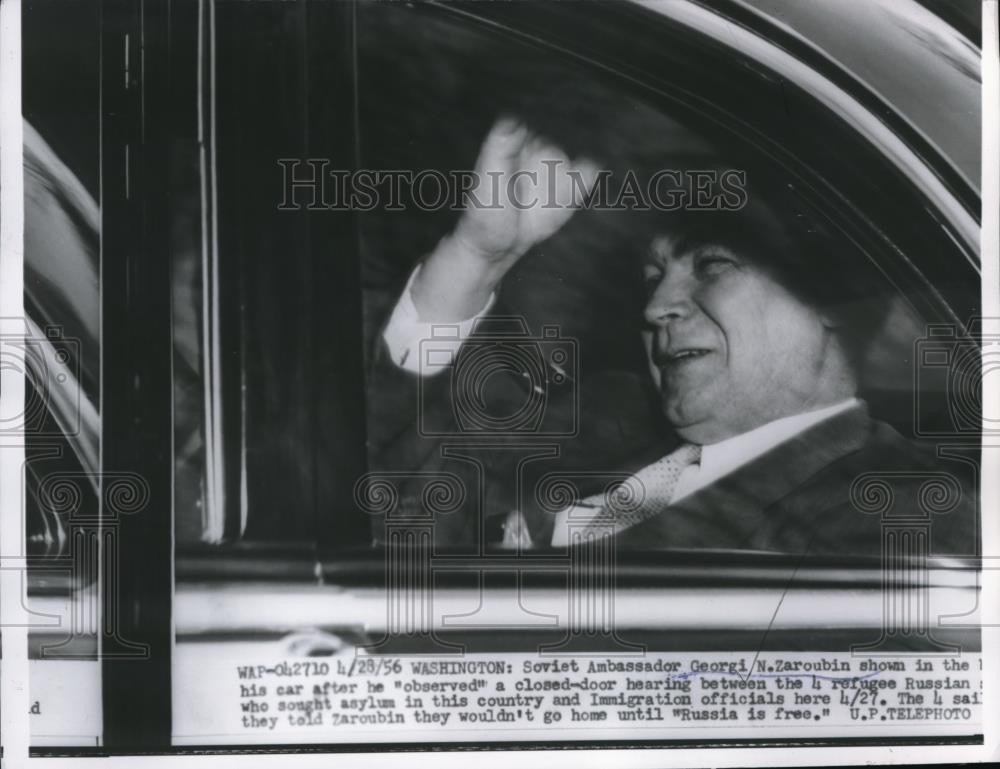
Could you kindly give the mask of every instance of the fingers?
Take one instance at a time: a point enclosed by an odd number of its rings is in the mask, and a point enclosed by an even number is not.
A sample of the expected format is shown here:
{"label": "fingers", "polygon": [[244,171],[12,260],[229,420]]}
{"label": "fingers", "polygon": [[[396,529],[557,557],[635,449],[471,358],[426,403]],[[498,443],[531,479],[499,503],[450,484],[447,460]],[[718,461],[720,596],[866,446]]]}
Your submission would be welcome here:
{"label": "fingers", "polygon": [[557,145],[535,134],[530,134],[522,146],[516,166],[528,172],[518,178],[518,198],[519,202],[534,201],[535,206],[547,209],[575,209],[583,206],[598,177],[598,165],[590,158],[579,158],[572,162],[566,153]]}
{"label": "fingers", "polygon": [[525,142],[529,135],[527,127],[515,118],[505,117],[497,121],[483,142],[477,162],[477,170],[481,175],[491,171],[502,173],[509,172],[513,163],[520,155]]}
{"label": "fingers", "polygon": [[588,158],[579,158],[572,165],[566,174],[570,177],[572,184],[571,191],[572,195],[571,206],[580,207],[584,205],[588,196],[594,188],[599,175],[599,168],[596,162]]}
{"label": "fingers", "polygon": [[548,178],[544,179],[540,185],[546,192],[543,202],[546,208],[555,208],[572,211],[585,206],[587,199],[595,184],[598,177],[598,165],[588,158],[580,158],[572,162],[564,155],[557,162],[547,161]]}
{"label": "fingers", "polygon": [[[573,163],[560,147],[532,131],[521,121],[512,117],[501,117],[494,125],[482,144],[476,168],[479,181],[475,191],[499,190],[516,207],[522,209],[537,206],[548,208],[579,208],[584,204],[598,176],[598,168],[595,162],[587,158],[580,158]],[[492,176],[496,177],[496,183],[488,183]]]}
{"label": "fingers", "polygon": [[598,176],[597,165],[590,159],[580,158],[572,162],[562,148],[532,131],[520,120],[504,116],[496,122],[481,145],[476,171],[477,178],[471,190],[471,200],[456,228],[457,239],[482,258],[510,265],[533,246],[557,232],[585,202]]}

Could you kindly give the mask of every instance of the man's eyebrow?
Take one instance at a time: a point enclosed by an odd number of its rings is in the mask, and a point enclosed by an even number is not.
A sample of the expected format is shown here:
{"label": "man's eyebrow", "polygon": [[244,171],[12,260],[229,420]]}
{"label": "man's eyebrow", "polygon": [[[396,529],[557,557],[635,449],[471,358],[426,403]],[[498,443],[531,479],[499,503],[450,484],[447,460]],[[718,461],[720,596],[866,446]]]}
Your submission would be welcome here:
{"label": "man's eyebrow", "polygon": [[674,255],[679,256],[692,252],[711,243],[708,239],[695,236],[691,234],[683,234],[676,237],[673,242],[674,248]]}
{"label": "man's eyebrow", "polygon": [[644,251],[642,261],[643,266],[652,266],[657,267],[662,266],[665,257],[663,253],[652,247],[649,247]]}
{"label": "man's eyebrow", "polygon": [[703,255],[707,253],[713,253],[725,256],[738,261],[743,261],[744,257],[740,251],[724,243],[716,241],[706,241],[693,248],[690,252],[695,256]]}
{"label": "man's eyebrow", "polygon": [[683,234],[681,235],[665,235],[654,238],[646,250],[644,262],[648,264],[661,265],[668,259],[677,260],[707,248],[717,248],[732,252],[732,248],[722,242],[712,238],[696,236],[692,234]]}
{"label": "man's eyebrow", "polygon": [[659,235],[652,239],[645,251],[644,259],[644,263],[659,266],[669,259],[674,259],[679,258],[682,254],[678,238],[672,235]]}

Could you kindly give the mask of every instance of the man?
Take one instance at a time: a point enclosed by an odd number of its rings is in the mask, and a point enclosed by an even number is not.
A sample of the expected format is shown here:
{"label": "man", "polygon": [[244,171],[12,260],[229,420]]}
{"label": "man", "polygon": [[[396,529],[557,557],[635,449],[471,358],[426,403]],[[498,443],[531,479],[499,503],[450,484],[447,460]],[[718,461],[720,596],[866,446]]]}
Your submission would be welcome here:
{"label": "man", "polygon": [[[580,433],[559,445],[559,468],[570,475],[618,468],[624,483],[608,495],[606,485],[554,509],[532,503],[530,495],[493,493],[489,485],[496,476],[530,485],[540,479],[522,472],[525,460],[499,446],[465,452],[466,488],[480,488],[479,513],[483,519],[505,512],[505,542],[539,546],[569,544],[571,531],[613,532],[619,545],[637,547],[710,547],[798,552],[879,553],[881,518],[858,510],[856,479],[873,470],[896,478],[898,503],[916,507],[918,490],[935,466],[888,425],[872,420],[857,393],[860,350],[855,314],[840,312],[835,288],[845,284],[822,274],[829,260],[806,261],[773,212],[755,204],[751,212],[681,215],[649,244],[645,267],[645,348],[661,411],[674,435],[643,428],[644,384],[621,375],[580,386]],[[494,188],[512,192],[495,206],[467,208],[455,229],[413,273],[386,327],[372,380],[376,428],[372,434],[377,466],[461,473],[461,451],[442,452],[440,444],[392,421],[416,403],[412,389],[442,387],[439,383],[412,380],[424,375],[416,349],[435,324],[456,324],[454,353],[493,306],[502,279],[522,256],[565,224],[596,173],[592,162],[570,159],[515,121],[502,119],[485,139],[477,166],[480,179],[500,178]],[[964,488],[956,513],[968,525],[947,527],[949,552],[970,552],[972,495]],[[491,538],[464,517],[441,518],[436,535],[445,544]],[[554,191],[558,206],[526,205],[541,190]],[[552,406],[551,421],[570,418]],[[487,194],[484,184],[472,194]]]}

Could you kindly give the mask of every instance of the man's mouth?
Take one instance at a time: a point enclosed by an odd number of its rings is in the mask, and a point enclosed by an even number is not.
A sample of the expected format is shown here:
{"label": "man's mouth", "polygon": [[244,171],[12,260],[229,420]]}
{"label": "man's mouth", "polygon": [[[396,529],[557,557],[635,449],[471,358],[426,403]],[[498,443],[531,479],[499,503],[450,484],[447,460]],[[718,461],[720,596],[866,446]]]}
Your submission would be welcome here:
{"label": "man's mouth", "polygon": [[704,348],[684,348],[669,352],[662,358],[661,365],[666,366],[678,365],[699,359],[710,353],[712,351]]}

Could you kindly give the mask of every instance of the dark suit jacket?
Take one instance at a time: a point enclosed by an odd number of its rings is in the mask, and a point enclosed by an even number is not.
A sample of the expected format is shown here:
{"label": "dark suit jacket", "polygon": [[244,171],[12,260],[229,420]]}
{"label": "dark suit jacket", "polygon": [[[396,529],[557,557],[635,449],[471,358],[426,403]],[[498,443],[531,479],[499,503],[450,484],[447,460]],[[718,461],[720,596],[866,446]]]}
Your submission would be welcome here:
{"label": "dark suit jacket", "polygon": [[[483,542],[500,541],[500,524],[512,509],[525,510],[535,541],[549,542],[554,515],[539,506],[536,493],[540,480],[559,472],[571,479],[574,495],[586,496],[601,489],[613,477],[623,480],[631,466],[642,459],[660,457],[677,443],[656,413],[648,378],[619,370],[591,373],[581,382],[548,383],[541,422],[533,429],[488,434],[464,432],[457,423],[448,372],[424,379],[396,367],[383,343],[378,345],[368,377],[369,457],[373,477],[383,477],[395,488],[397,500],[393,515],[415,517],[428,508],[425,493],[433,479],[457,480],[466,499],[459,508],[447,513],[432,509],[435,543],[475,551]],[[509,414],[526,400],[525,383],[513,377],[490,377],[486,408],[494,414]],[[372,536],[379,543],[385,536],[385,520],[375,515]]]}
{"label": "dark suit jacket", "polygon": [[[501,536],[497,524],[514,508],[524,512],[534,542],[549,543],[556,509],[618,481],[673,449],[678,440],[665,431],[646,377],[620,372],[599,372],[580,384],[549,388],[544,421],[538,431],[509,435],[463,435],[455,424],[448,374],[421,380],[395,366],[381,344],[369,380],[370,454],[374,474],[386,473],[397,490],[396,516],[428,514],[434,519],[434,543],[473,550]],[[933,552],[972,555],[977,549],[976,469],[959,461],[942,462],[905,439],[887,424],[871,419],[864,407],[857,407],[822,422],[644,522],[615,537],[622,548],[729,548],[773,551],[879,555],[884,527],[901,515],[928,522]],[[440,515],[424,493],[431,479],[444,476],[459,482],[466,500]],[[499,378],[489,400],[501,414],[526,398],[522,381]],[[569,498],[545,500],[538,490],[562,476]],[[384,538],[385,520],[375,517],[373,535],[377,543]],[[929,482],[958,497],[937,501]],[[878,507],[880,488],[887,488],[891,503]],[[570,432],[575,419],[577,433],[545,438],[539,433]],[[435,433],[452,433],[432,436],[421,433],[429,424]],[[948,512],[931,512],[935,504]]]}
{"label": "dark suit jacket", "polygon": [[972,556],[977,550],[976,468],[960,460],[944,461],[906,440],[889,425],[870,418],[863,404],[828,419],[770,450],[711,485],[671,505],[659,515],[618,534],[619,547],[726,548],[819,554],[880,555],[884,532],[901,526],[928,531],[932,553]]}

